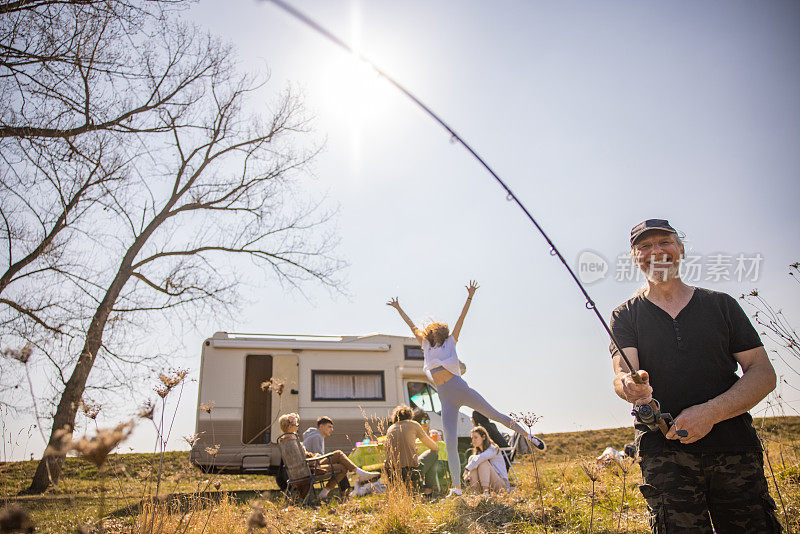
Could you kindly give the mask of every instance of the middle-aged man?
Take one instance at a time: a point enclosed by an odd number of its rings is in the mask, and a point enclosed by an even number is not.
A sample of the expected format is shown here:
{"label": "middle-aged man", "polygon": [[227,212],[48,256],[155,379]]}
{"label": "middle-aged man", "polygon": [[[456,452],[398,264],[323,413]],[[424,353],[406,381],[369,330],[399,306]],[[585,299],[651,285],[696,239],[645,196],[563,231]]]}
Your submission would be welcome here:
{"label": "middle-aged man", "polygon": [[[649,219],[632,228],[630,240],[632,258],[648,279],[645,287],[613,312],[610,325],[615,338],[638,374],[641,383],[637,383],[619,354],[612,346],[615,391],[622,398],[639,406],[657,398],[663,411],[675,416],[674,424],[666,435],[637,424],[636,441],[644,483],[640,488],[648,505],[652,533],[711,532],[724,533],[736,532],[757,533],[782,532],[764,474],[762,450],[748,411],[775,388],[776,375],[757,333],[736,300],[727,294],[687,285],[679,277],[679,265],[685,251],[680,236],[667,220]],[[679,436],[675,430],[686,430],[686,437]],[[735,375],[739,365],[743,376]]]}

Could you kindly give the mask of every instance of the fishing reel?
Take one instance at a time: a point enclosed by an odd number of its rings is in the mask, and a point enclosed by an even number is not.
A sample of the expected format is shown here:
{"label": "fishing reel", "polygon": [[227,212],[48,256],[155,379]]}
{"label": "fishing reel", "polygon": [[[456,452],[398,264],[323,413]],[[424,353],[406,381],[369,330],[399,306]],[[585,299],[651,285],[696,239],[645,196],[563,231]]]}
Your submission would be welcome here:
{"label": "fishing reel", "polygon": [[[653,398],[650,403],[637,406],[634,407],[631,413],[638,421],[646,426],[652,431],[660,430],[665,436],[674,423],[674,420],[670,413],[661,412],[660,403]],[[684,429],[676,430],[676,434],[681,437],[688,437],[688,431]]]}

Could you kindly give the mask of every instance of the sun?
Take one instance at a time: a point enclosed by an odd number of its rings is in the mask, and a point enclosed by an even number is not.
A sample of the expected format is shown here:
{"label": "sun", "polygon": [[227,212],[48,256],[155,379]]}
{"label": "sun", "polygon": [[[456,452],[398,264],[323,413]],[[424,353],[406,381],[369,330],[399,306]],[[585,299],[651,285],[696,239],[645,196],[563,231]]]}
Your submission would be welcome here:
{"label": "sun", "polygon": [[397,96],[390,84],[370,65],[359,57],[362,52],[360,45],[361,26],[357,16],[351,20],[350,45],[354,52],[350,54],[344,53],[337,56],[334,60],[327,63],[322,71],[323,105],[329,115],[348,129],[352,150],[352,158],[355,170],[359,170],[362,153],[362,146],[366,131],[380,129],[382,125],[390,120],[392,113],[396,112]]}
{"label": "sun", "polygon": [[387,84],[373,68],[354,55],[343,55],[340,59],[329,64],[325,74],[326,97],[327,102],[331,109],[335,109],[350,118],[352,122],[360,124],[380,116],[389,109],[390,102]]}

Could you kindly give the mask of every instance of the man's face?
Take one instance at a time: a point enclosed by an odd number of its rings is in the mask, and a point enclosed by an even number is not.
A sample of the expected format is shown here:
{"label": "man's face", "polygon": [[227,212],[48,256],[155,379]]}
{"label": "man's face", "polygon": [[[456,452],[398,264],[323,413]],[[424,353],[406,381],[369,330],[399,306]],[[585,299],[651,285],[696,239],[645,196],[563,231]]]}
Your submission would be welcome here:
{"label": "man's face", "polygon": [[331,423],[322,423],[318,428],[318,429],[324,437],[328,437],[332,434],[334,429],[334,425]]}
{"label": "man's face", "polygon": [[638,239],[633,248],[635,262],[645,275],[649,281],[657,283],[663,282],[679,277],[679,266],[684,250],[674,233],[654,230],[646,233]]}

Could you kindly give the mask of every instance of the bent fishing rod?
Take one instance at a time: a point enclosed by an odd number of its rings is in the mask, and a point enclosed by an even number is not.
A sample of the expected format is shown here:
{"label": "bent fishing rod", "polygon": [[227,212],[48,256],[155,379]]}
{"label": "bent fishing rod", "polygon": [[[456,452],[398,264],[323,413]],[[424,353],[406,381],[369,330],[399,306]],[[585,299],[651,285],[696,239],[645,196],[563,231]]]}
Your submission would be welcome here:
{"label": "bent fishing rod", "polygon": [[[354,49],[345,42],[309,17],[282,0],[263,0],[273,4],[368,66],[408,98],[451,135],[451,142],[456,142],[466,149],[495,180],[506,193],[506,199],[515,203],[535,227],[550,247],[550,255],[558,258],[584,296],[586,308],[593,311],[607,333],[614,347],[626,364],[635,383],[641,384],[642,380],[625,354],[585,288],[554,243],[530,212],[510,188],[479,154],[452,128],[439,116],[409,90],[380,68],[372,61]],[[661,412],[659,402],[652,398],[649,403],[634,407],[632,413],[637,419],[651,430],[660,430],[665,436],[674,420],[670,414]],[[682,437],[688,434],[686,430],[677,430],[677,434]]]}

